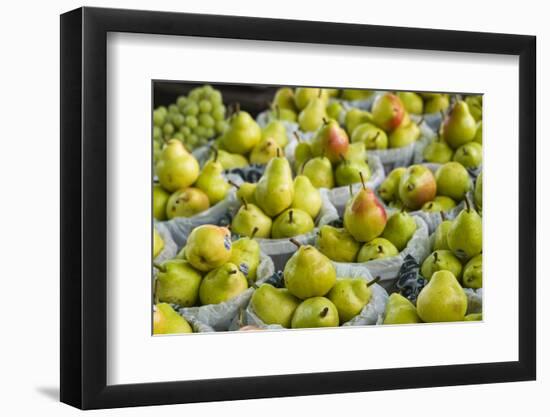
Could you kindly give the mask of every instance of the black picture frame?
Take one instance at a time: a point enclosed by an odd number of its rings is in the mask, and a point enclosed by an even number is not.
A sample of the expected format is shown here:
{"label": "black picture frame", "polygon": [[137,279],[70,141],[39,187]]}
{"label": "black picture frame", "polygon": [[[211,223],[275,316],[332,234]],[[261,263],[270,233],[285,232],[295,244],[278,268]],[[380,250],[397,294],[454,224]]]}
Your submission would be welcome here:
{"label": "black picture frame", "polygon": [[[61,15],[61,311],[61,401],[79,408],[87,409],[291,396],[532,380],[536,378],[536,58],[536,40],[534,36],[302,21],[145,11],[93,8],[84,7]],[[277,41],[514,55],[519,57],[519,268],[519,361],[508,362],[268,376],[107,386],[106,382],[107,344],[106,282],[107,228],[106,49],[107,32],[121,32]]]}

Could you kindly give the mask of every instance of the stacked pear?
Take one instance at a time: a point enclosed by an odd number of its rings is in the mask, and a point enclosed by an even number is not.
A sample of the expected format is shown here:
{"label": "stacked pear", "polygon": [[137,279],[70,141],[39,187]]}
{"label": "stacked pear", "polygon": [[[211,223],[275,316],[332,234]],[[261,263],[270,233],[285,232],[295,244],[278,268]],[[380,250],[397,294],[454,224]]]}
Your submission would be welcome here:
{"label": "stacked pear", "polygon": [[278,155],[269,161],[262,176],[256,185],[246,183],[239,186],[237,196],[241,198],[242,204],[233,218],[231,228],[234,233],[243,236],[250,236],[255,229],[255,236],[259,238],[272,238],[276,239],[293,237],[311,232],[315,226],[315,221],[321,209],[322,201],[320,192],[311,182],[308,177],[301,174],[292,179],[292,172],[288,160],[282,156]]}

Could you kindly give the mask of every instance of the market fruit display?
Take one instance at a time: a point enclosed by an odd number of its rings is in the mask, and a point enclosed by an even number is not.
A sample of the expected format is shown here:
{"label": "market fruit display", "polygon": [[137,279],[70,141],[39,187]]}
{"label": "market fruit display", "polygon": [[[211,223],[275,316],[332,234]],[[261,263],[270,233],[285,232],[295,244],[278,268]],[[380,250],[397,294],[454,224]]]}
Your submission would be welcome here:
{"label": "market fruit display", "polygon": [[[274,89],[260,109],[249,106],[261,99],[223,104],[224,97],[234,99],[236,91],[207,85],[196,87],[153,109],[153,158],[152,211],[155,222],[153,229],[153,331],[154,335],[214,331],[325,328],[362,325],[394,325],[483,320],[482,310],[469,305],[470,296],[480,297],[483,289],[482,188],[483,147],[482,142],[483,96],[440,93],[306,87]],[[369,155],[389,155],[400,150],[415,149],[415,162],[395,164],[384,172],[383,180],[370,188],[371,171]],[[324,224],[327,211],[333,210],[330,188],[343,187],[350,199],[338,208],[338,213]],[[402,274],[410,273],[416,287],[413,296],[396,283]],[[424,136],[424,117],[442,122],[432,136]],[[211,315],[224,315],[222,325],[209,323]],[[415,266],[414,273],[400,270],[411,259]],[[176,250],[168,234],[180,234]],[[280,253],[265,252],[265,247],[280,248]],[[266,273],[265,260],[271,261],[271,272]],[[413,250],[418,245],[426,248],[422,252]],[[273,259],[277,258],[277,269],[273,271]]]}

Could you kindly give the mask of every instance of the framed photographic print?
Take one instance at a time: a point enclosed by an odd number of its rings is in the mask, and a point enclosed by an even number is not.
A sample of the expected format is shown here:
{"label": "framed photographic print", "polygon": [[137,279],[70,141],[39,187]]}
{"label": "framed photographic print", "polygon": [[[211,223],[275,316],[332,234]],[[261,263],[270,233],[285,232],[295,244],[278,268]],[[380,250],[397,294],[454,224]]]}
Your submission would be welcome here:
{"label": "framed photographic print", "polygon": [[535,38],[528,36],[146,11],[82,8],[61,15],[61,401],[85,409],[533,380],[536,376],[536,243]]}

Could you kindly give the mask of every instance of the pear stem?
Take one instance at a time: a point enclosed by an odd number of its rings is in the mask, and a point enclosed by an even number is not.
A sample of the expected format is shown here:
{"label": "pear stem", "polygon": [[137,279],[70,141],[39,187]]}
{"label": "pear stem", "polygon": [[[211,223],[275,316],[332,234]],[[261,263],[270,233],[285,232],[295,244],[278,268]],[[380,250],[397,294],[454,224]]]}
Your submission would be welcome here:
{"label": "pear stem", "polygon": [[277,158],[281,157],[280,156],[280,149],[278,146],[276,152]]}
{"label": "pear stem", "polygon": [[328,120],[327,119],[323,117],[322,122],[323,120],[323,125],[327,125],[328,124]]}
{"label": "pear stem", "polygon": [[218,157],[219,153],[217,148],[214,146],[212,146],[211,149],[214,154],[214,162],[217,162]]}
{"label": "pear stem", "polygon": [[322,93],[322,89],[320,88],[319,87],[318,98],[321,98]]}
{"label": "pear stem", "polygon": [[240,113],[241,109],[240,108],[240,104],[241,103],[237,102],[235,104],[235,112],[236,114]]}
{"label": "pear stem", "polygon": [[298,142],[301,142],[302,140],[300,136],[297,131],[294,131],[293,133]]}
{"label": "pear stem", "polygon": [[303,245],[300,242],[293,238],[291,238],[288,240],[296,246],[297,247],[299,248]]}
{"label": "pear stem", "polygon": [[290,210],[289,213],[289,223],[293,223],[293,210]]}
{"label": "pear stem", "polygon": [[468,197],[465,197],[464,199],[466,206],[466,211],[470,212],[472,210],[471,205],[469,201]]}
{"label": "pear stem", "polygon": [[442,211],[440,211],[440,214],[442,222],[447,220],[447,218],[444,212]]}
{"label": "pear stem", "polygon": [[228,183],[232,186],[236,188],[237,190],[240,189],[240,186],[233,182],[234,181],[229,180]]}
{"label": "pear stem", "polygon": [[436,250],[433,254],[434,259],[434,263],[438,262],[439,260],[439,256],[437,251]]}
{"label": "pear stem", "polygon": [[322,318],[326,317],[329,311],[329,309],[330,308],[326,307],[321,311],[320,316]]}
{"label": "pear stem", "polygon": [[422,116],[418,122],[417,125],[420,126],[424,121],[424,116]]}
{"label": "pear stem", "polygon": [[366,190],[366,187],[363,174],[362,171],[359,171],[359,174],[361,181],[363,189]]}
{"label": "pear stem", "polygon": [[276,117],[279,121],[280,117],[280,109],[278,105],[275,105],[275,111]]}
{"label": "pear stem", "polygon": [[380,245],[379,244],[377,248],[378,252],[379,253],[383,253],[383,247]]}
{"label": "pear stem", "polygon": [[239,271],[235,270],[232,270],[228,271],[229,276],[230,275],[235,274]]}
{"label": "pear stem", "polygon": [[369,287],[376,283],[377,283],[382,279],[380,278],[382,277],[378,276],[376,277],[372,280],[367,283],[367,287]]}
{"label": "pear stem", "polygon": [[246,210],[248,210],[248,207],[246,199],[243,197],[242,196],[241,200]]}
{"label": "pear stem", "polygon": [[349,186],[350,199],[351,198],[353,197],[353,188],[351,183]]}
{"label": "pear stem", "polygon": [[375,135],[371,140],[371,142],[377,141],[376,140],[379,136],[380,135],[380,131],[377,131]]}
{"label": "pear stem", "polygon": [[160,271],[164,273],[166,272],[166,267],[163,265],[153,262],[153,266]]}
{"label": "pear stem", "polygon": [[256,234],[259,230],[259,228],[258,227],[254,227],[250,236],[250,239],[253,239]]}

